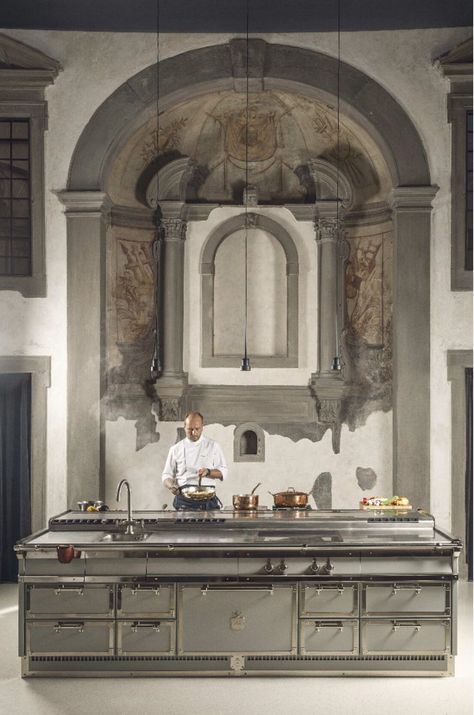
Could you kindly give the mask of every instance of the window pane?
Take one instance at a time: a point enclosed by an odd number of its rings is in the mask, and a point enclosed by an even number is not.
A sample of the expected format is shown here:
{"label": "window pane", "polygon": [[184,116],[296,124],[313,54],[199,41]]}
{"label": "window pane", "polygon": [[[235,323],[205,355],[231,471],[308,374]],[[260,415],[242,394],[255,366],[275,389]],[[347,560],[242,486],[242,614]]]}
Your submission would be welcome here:
{"label": "window pane", "polygon": [[11,145],[10,141],[8,141],[0,140],[0,159],[9,159],[10,157],[10,149]]}
{"label": "window pane", "polygon": [[14,219],[12,222],[12,237],[17,238],[28,238],[30,233],[29,229],[30,225],[29,220],[19,219]]}
{"label": "window pane", "polygon": [[0,198],[10,197],[11,187],[11,183],[9,179],[1,179],[0,177]]}
{"label": "window pane", "polygon": [[12,268],[12,275],[26,275],[30,274],[30,260],[27,258],[11,258]]}
{"label": "window pane", "polygon": [[10,121],[0,120],[0,139],[9,139],[10,137],[11,124]]}
{"label": "window pane", "polygon": [[12,255],[16,257],[24,257],[29,258],[29,244],[28,240],[20,239],[12,241]]}
{"label": "window pane", "polygon": [[[12,184],[12,198],[29,198],[29,185],[28,181],[24,180],[13,179]],[[1,196],[1,190],[0,193]]]}
{"label": "window pane", "polygon": [[29,147],[28,142],[12,142],[12,155],[13,159],[27,159],[29,156]]}
{"label": "window pane", "polygon": [[17,139],[24,139],[29,140],[29,121],[16,121],[12,123],[12,138]]}
{"label": "window pane", "polygon": [[27,200],[16,199],[12,201],[12,213],[13,217],[29,217],[29,201]]}
{"label": "window pane", "polygon": [[29,162],[26,160],[19,160],[17,159],[12,161],[12,172],[15,177],[27,178],[29,173]]}

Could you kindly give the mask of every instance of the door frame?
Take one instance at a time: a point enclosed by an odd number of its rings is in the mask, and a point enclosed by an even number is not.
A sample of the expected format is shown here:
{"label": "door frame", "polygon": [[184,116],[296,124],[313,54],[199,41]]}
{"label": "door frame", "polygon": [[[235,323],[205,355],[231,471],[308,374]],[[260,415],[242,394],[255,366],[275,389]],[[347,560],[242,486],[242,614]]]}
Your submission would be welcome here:
{"label": "door frame", "polygon": [[14,374],[29,373],[31,377],[31,492],[31,526],[33,533],[46,526],[47,445],[47,395],[46,390],[51,386],[51,356],[0,356],[0,374],[10,373]]}
{"label": "door frame", "polygon": [[[466,458],[466,405],[465,382],[465,368],[473,368],[473,350],[447,350],[447,357],[448,379],[451,383],[451,531],[464,542],[466,530],[465,509],[465,480]],[[464,559],[459,558],[459,574],[461,578],[467,578],[467,564]]]}

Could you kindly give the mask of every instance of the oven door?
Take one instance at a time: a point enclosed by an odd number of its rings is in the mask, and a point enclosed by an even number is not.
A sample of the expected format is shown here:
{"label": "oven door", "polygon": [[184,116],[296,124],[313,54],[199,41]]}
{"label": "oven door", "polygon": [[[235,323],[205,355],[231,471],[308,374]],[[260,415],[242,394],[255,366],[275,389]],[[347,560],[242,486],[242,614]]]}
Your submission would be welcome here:
{"label": "oven door", "polygon": [[297,644],[296,621],[296,600],[297,588],[295,584],[269,585],[224,586],[208,584],[200,586],[183,584],[178,587],[178,654],[230,654],[240,653],[263,654],[296,654]]}

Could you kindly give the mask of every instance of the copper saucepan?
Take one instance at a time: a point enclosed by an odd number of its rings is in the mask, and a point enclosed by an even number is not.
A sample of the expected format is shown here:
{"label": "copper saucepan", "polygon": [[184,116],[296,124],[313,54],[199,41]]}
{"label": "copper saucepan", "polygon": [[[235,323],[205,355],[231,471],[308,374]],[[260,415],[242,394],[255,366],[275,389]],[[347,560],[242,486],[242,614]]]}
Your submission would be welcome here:
{"label": "copper saucepan", "polygon": [[274,505],[277,507],[303,507],[307,505],[308,501],[309,493],[295,491],[294,487],[288,487],[287,491],[276,493],[268,492],[274,497]]}
{"label": "copper saucepan", "polygon": [[252,490],[250,494],[245,494],[233,495],[232,499],[233,505],[234,510],[254,510],[258,508],[259,496],[254,494],[256,490],[262,483],[258,483]]}

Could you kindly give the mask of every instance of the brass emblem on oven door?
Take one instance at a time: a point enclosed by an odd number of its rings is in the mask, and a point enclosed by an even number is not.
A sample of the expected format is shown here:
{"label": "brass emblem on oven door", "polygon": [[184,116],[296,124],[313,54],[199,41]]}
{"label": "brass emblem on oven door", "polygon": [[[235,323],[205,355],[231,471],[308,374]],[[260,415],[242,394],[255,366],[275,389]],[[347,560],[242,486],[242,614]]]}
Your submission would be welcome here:
{"label": "brass emblem on oven door", "polygon": [[230,619],[230,628],[235,631],[239,631],[243,630],[246,626],[246,617],[239,611],[234,611]]}

